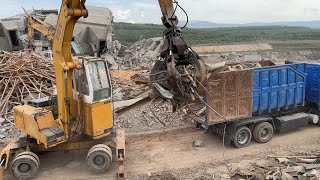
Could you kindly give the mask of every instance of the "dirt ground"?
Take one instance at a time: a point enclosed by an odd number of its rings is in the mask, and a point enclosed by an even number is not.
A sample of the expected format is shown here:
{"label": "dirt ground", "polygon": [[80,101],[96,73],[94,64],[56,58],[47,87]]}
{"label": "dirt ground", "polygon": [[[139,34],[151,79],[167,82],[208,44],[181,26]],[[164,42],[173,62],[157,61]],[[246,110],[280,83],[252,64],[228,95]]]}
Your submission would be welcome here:
{"label": "dirt ground", "polygon": [[[318,126],[309,126],[309,127],[283,134],[276,134],[274,138],[268,144],[260,144],[252,142],[249,147],[241,149],[236,149],[231,146],[226,146],[225,151],[220,137],[194,128],[187,128],[163,133],[159,132],[154,132],[147,134],[134,134],[128,135],[127,144],[127,152],[126,170],[128,179],[201,179],[230,179],[233,175],[233,180],[241,177],[236,175],[245,175],[245,179],[264,179],[267,172],[276,168],[278,164],[274,159],[267,159],[266,155],[299,155],[318,154],[320,147],[320,132]],[[60,152],[40,154],[41,167],[36,179],[116,179],[117,164],[115,162],[107,173],[99,174],[92,173],[86,168],[85,159],[87,151],[74,151],[70,152]],[[204,140],[204,146],[196,148],[192,146],[192,139]],[[4,179],[14,179],[8,172]]]}
{"label": "dirt ground", "polygon": [[221,53],[230,52],[248,52],[253,51],[251,52],[267,50],[271,50],[273,49],[271,45],[270,44],[256,43],[254,44],[243,44],[229,45],[225,45],[207,46],[199,46],[193,47],[193,50],[199,54]]}

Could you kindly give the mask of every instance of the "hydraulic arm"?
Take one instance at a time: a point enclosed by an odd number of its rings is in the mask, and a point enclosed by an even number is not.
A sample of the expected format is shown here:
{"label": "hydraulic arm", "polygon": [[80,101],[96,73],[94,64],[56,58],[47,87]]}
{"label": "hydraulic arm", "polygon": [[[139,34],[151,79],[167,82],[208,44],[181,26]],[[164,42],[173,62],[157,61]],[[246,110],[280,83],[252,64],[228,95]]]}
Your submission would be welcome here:
{"label": "hydraulic arm", "polygon": [[34,31],[36,30],[43,34],[46,39],[51,43],[53,39],[55,30],[54,29],[52,26],[46,23],[41,20],[34,17],[30,15],[28,15],[28,36],[31,43],[33,43],[34,39]]}
{"label": "hydraulic arm", "polygon": [[[193,102],[197,99],[205,81],[206,77],[206,68],[203,61],[200,58],[192,49],[182,37],[181,28],[178,27],[178,18],[175,14],[176,10],[180,8],[185,12],[178,3],[178,2],[170,0],[159,0],[160,7],[163,15],[162,18],[162,23],[166,28],[163,35],[165,43],[164,44],[161,55],[164,61],[158,61],[153,68],[151,75],[151,80],[155,82],[155,86],[162,96],[168,98],[173,102],[174,110],[180,105]],[[172,93],[172,96],[168,96],[168,92]],[[173,6],[175,2],[176,7]]]}

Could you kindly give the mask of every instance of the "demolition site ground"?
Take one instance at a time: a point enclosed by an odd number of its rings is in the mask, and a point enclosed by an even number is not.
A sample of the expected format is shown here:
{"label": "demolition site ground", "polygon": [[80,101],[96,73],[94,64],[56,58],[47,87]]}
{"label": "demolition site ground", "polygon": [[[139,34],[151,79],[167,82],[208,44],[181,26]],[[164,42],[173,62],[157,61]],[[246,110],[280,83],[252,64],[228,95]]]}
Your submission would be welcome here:
{"label": "demolition site ground", "polygon": [[[311,126],[294,132],[279,134],[274,137],[272,141],[266,144],[259,144],[252,142],[249,147],[241,149],[236,149],[230,146],[223,147],[221,138],[210,133],[206,133],[202,130],[198,130],[192,127],[165,131],[154,131],[147,134],[135,133],[129,134],[127,138],[127,155],[126,167],[128,179],[170,179],[174,180],[179,179],[237,179],[241,178],[246,179],[264,179],[266,174],[271,171],[275,171],[279,168],[284,168],[286,165],[280,163],[273,158],[267,158],[267,156],[305,156],[318,154],[320,146],[319,142],[320,138],[320,132],[317,126]],[[109,172],[101,174],[94,174],[87,169],[85,161],[87,151],[72,151],[70,152],[45,153],[40,155],[41,165],[40,171],[35,179],[114,179],[117,169],[114,163]],[[191,143],[193,139],[198,139],[204,141],[204,147],[193,147]],[[7,175],[4,179],[12,179],[12,175]]]}

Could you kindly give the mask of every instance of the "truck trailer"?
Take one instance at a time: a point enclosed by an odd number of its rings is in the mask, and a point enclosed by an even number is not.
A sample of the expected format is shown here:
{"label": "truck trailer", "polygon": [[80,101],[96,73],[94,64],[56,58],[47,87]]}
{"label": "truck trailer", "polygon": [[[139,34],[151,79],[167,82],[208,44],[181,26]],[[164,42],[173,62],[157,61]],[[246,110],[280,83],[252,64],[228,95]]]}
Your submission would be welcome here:
{"label": "truck trailer", "polygon": [[240,148],[248,146],[253,138],[257,143],[266,143],[270,141],[275,132],[285,132],[307,126],[310,121],[316,123],[319,121],[320,93],[320,63],[294,63],[282,65],[263,65],[266,63],[260,63],[258,68],[239,68],[212,74],[208,79],[205,99],[206,103],[206,108],[205,119],[197,117],[194,118],[198,125],[202,125],[206,130],[212,130],[216,133],[223,136],[225,144],[232,143],[235,147]]}

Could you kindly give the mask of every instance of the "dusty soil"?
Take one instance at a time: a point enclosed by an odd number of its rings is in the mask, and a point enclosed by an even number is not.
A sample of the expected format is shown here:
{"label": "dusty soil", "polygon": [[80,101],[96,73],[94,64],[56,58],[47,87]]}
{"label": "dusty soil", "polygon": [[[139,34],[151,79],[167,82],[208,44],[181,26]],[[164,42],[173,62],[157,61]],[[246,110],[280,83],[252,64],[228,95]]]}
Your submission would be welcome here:
{"label": "dusty soil", "polygon": [[273,49],[271,45],[269,44],[265,44],[258,43],[254,44],[244,44],[228,45],[210,46],[201,46],[193,47],[194,51],[195,51],[200,54],[217,53],[236,52],[260,51],[265,50],[271,50]]}
{"label": "dusty soil", "polygon": [[[273,159],[267,159],[265,155],[295,155],[318,154],[320,147],[320,132],[318,126],[311,126],[293,132],[281,134],[276,134],[272,141],[266,144],[260,144],[252,142],[249,147],[241,149],[236,149],[230,146],[226,146],[225,151],[220,137],[218,136],[191,128],[162,133],[151,133],[143,135],[134,134],[128,135],[126,170],[128,179],[227,179],[235,174],[249,176],[255,179],[264,179],[265,175],[268,171],[276,168],[277,162]],[[66,153],[62,152],[40,154],[41,167],[38,176],[34,179],[115,179],[118,164],[114,163],[108,172],[103,174],[93,174],[86,168],[85,159],[87,151],[75,151]],[[192,139],[204,140],[204,146],[199,148],[192,147]],[[12,179],[13,177],[7,174],[4,179]]]}

